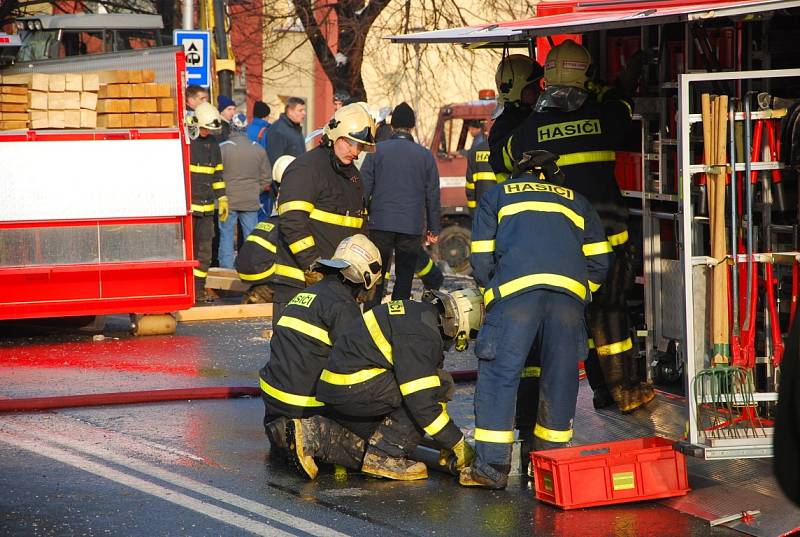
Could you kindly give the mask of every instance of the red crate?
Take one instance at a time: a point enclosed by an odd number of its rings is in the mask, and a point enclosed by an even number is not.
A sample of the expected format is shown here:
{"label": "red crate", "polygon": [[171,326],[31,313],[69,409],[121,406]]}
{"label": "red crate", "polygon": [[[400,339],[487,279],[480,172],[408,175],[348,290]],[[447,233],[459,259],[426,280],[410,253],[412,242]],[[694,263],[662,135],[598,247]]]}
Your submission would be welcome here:
{"label": "red crate", "polygon": [[643,438],[535,452],[530,454],[535,476],[536,499],[564,509],[573,509],[685,495],[689,490],[685,459],[683,455],[673,449],[673,441],[660,437]]}

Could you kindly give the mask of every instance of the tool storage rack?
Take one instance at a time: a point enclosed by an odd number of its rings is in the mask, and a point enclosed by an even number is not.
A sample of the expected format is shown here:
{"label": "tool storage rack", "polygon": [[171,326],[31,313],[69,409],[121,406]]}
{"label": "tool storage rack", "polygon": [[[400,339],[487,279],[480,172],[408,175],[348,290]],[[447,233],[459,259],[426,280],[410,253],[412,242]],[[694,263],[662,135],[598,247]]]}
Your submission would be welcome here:
{"label": "tool storage rack", "polygon": [[[680,221],[679,248],[680,267],[683,286],[683,333],[680,342],[680,353],[685,369],[687,410],[688,414],[688,441],[682,445],[682,451],[708,459],[772,457],[772,439],[768,428],[764,429],[765,436],[723,439],[708,438],[698,425],[693,379],[699,370],[710,367],[710,340],[706,314],[709,297],[706,284],[707,268],[716,261],[704,254],[708,249],[704,227],[709,219],[694,214],[691,198],[693,175],[710,171],[710,166],[693,163],[698,161],[692,138],[692,126],[700,127],[702,123],[699,101],[700,87],[706,88],[713,82],[729,82],[754,91],[766,91],[772,80],[780,78],[795,78],[800,85],[800,69],[782,69],[730,72],[680,74],[678,84],[678,170],[680,178],[677,216]],[[754,254],[754,261],[778,264],[790,264],[800,257],[800,252],[791,251],[771,253],[758,252]],[[767,369],[767,385],[775,389],[775,370],[769,365],[770,349],[767,345],[763,356],[756,355],[756,364]],[[777,393],[773,391],[757,391],[753,398],[758,403],[777,401]],[[753,162],[752,171],[779,169],[784,165],[779,162]],[[728,163],[728,168],[744,172],[745,166],[737,154],[737,163]],[[751,119],[765,119],[769,112],[751,110]],[[744,266],[746,255],[738,254],[737,261]],[[743,121],[744,113],[737,112],[735,121]],[[705,398],[704,403],[718,402]]]}

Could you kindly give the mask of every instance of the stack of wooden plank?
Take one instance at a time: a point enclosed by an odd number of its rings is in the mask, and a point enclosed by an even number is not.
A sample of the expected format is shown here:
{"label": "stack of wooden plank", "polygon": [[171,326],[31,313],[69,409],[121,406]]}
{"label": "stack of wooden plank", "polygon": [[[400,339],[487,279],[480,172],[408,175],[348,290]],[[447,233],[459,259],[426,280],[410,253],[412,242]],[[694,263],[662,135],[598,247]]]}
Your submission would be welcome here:
{"label": "stack of wooden plank", "polygon": [[0,80],[0,130],[83,128],[137,128],[174,127],[176,107],[170,84],[155,83],[155,72],[150,70],[114,70],[94,73],[66,74],[23,73],[3,76]]}
{"label": "stack of wooden plank", "polygon": [[171,94],[171,88],[169,84],[154,83],[155,75],[153,71],[120,70],[101,72],[99,97],[97,109],[98,115],[98,126],[106,128],[122,128],[173,127],[175,122],[175,101]]}
{"label": "stack of wooden plank", "polygon": [[99,88],[99,78],[97,74],[90,73],[76,74],[58,74],[25,73],[3,76],[0,80],[0,92],[3,96],[0,124],[0,129],[26,129],[96,128],[96,114],[97,92]]}

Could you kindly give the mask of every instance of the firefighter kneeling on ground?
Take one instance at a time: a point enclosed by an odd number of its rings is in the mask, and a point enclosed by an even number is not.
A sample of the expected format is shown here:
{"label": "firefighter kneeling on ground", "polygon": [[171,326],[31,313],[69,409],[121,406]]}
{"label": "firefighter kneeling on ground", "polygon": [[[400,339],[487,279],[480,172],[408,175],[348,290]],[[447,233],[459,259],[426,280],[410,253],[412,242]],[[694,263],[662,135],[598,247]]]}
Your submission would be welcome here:
{"label": "firefighter kneeling on ground", "polygon": [[218,209],[220,222],[228,218],[228,199],[226,195],[221,152],[217,139],[211,134],[220,132],[222,125],[221,117],[213,105],[205,102],[198,105],[193,115],[187,117],[190,136],[191,207],[192,213],[194,258],[199,261],[199,266],[193,270],[195,287],[195,303],[212,302],[214,296],[206,291],[205,284],[208,271],[212,258],[212,244],[215,234],[214,213]]}
{"label": "firefighter kneeling on ground", "polygon": [[[271,284],[272,277],[276,270],[276,263],[278,236],[278,212],[273,208],[273,212],[266,221],[258,223],[253,231],[246,239],[239,249],[235,262],[235,267],[239,276],[240,280],[251,285],[250,289],[245,293],[243,303],[271,303],[273,299],[273,290]],[[285,155],[278,158],[274,164],[272,170],[273,181],[271,187],[271,192],[277,201],[282,176],[288,166],[296,157]]]}
{"label": "firefighter kneeling on ground", "polygon": [[[400,480],[427,479],[427,467],[422,463],[407,458],[427,432],[442,449],[442,459],[453,457],[456,469],[467,467],[475,453],[449,415],[445,406],[454,388],[452,377],[442,369],[445,347],[456,341],[458,350],[465,348],[466,339],[480,327],[482,311],[480,294],[473,290],[462,290],[449,294],[430,290],[421,301],[399,300],[379,305],[369,311],[336,340],[327,365],[321,374],[316,397],[333,411],[329,416],[367,441],[360,470],[369,476]],[[313,479],[318,471],[316,461],[331,462],[326,454],[336,440],[328,433],[329,419],[320,417],[290,421],[286,431],[290,457],[304,474]]]}
{"label": "firefighter kneeling on ground", "polygon": [[537,342],[541,365],[539,402],[532,449],[539,450],[566,446],[571,439],[578,388],[578,363],[586,354],[585,308],[591,297],[590,289],[604,281],[613,256],[598,214],[583,196],[559,184],[562,175],[555,164],[556,156],[542,150],[524,154],[510,180],[488,192],[481,200],[473,225],[471,262],[475,279],[484,292],[487,316],[478,336],[475,352],[479,362],[475,399],[475,437],[477,457],[472,466],[461,471],[459,482],[463,485],[498,489],[506,487],[514,438],[515,399],[521,375],[532,346]]}
{"label": "firefighter kneeling on ground", "polygon": [[321,278],[321,274],[312,268],[317,259],[330,257],[342,239],[361,232],[365,227],[363,188],[359,172],[354,163],[362,151],[374,151],[375,123],[361,103],[354,103],[337,110],[325,128],[320,146],[296,158],[287,168],[283,178],[278,208],[279,222],[278,266],[273,277],[274,299],[273,318],[279,318],[286,303],[300,290],[315,283]]}
{"label": "firefighter kneeling on ground", "polygon": [[633,280],[633,252],[627,229],[628,212],[615,177],[616,151],[624,150],[629,137],[632,111],[631,100],[622,96],[628,94],[638,78],[645,55],[641,52],[630,59],[615,88],[597,85],[591,79],[594,68],[588,51],[570,39],[551,49],[545,64],[544,73],[545,87],[539,96],[533,111],[507,139],[494,142],[491,148],[490,162],[495,171],[511,171],[514,162],[527,150],[544,150],[559,155],[558,165],[566,177],[564,185],[585,196],[600,215],[606,234],[615,254],[615,263],[610,271],[607,284],[597,292],[589,309],[588,324],[593,341],[585,365],[589,382],[594,392],[594,406],[600,408],[616,403],[621,412],[629,412],[652,400],[655,396],[652,386],[646,383],[632,342],[626,297]]}
{"label": "firefighter kneeling on ground", "polygon": [[[315,397],[319,377],[328,360],[334,340],[362,316],[358,303],[363,300],[380,278],[382,264],[377,247],[363,235],[358,234],[342,240],[331,258],[318,260],[312,268],[324,275],[322,280],[299,293],[291,300],[275,325],[270,345],[270,360],[260,371],[260,383],[265,409],[264,425],[272,449],[279,451],[286,447],[284,434],[288,418],[302,418],[327,413],[328,407]],[[363,440],[335,423],[325,419],[327,433],[336,439],[326,453],[332,462],[358,468],[363,454]]]}

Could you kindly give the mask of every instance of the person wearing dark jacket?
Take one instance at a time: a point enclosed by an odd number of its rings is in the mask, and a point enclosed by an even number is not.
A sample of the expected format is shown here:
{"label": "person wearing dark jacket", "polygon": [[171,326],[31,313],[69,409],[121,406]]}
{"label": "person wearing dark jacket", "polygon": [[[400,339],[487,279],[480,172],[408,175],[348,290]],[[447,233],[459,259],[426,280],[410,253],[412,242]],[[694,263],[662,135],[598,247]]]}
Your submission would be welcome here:
{"label": "person wearing dark jacket", "polygon": [[338,244],[346,237],[359,233],[365,228],[365,220],[362,182],[354,161],[362,151],[374,150],[374,122],[362,105],[355,103],[338,110],[325,128],[321,144],[315,149],[296,158],[286,169],[282,183],[278,211],[280,218],[279,231],[278,260],[279,266],[274,275],[274,314],[279,316],[282,308],[299,290],[318,281],[320,275],[311,268],[317,259],[330,257]]}
{"label": "person wearing dark jacket", "polygon": [[[260,384],[265,410],[264,425],[272,446],[280,449],[286,447],[284,435],[288,418],[305,418],[329,413],[324,404],[315,397],[319,377],[328,360],[333,342],[347,330],[348,326],[360,318],[360,309],[356,299],[374,286],[380,275],[380,261],[378,249],[362,234],[347,237],[339,244],[331,258],[319,260],[314,268],[324,274],[322,280],[299,293],[290,301],[281,317],[275,324],[270,346],[269,362],[260,370]],[[351,454],[342,463],[352,460],[351,467],[358,468],[364,448],[362,439],[351,435],[350,449],[333,450],[336,453]],[[325,420],[315,420],[315,424],[322,428],[329,434],[336,428]],[[341,435],[337,435],[337,440],[341,441]],[[358,451],[354,456],[353,449]]]}
{"label": "person wearing dark jacket", "polygon": [[[590,81],[591,57],[586,49],[568,39],[549,52],[545,72],[545,86],[532,113],[504,142],[492,147],[490,161],[494,169],[512,170],[514,160],[530,149],[547,150],[559,156],[558,165],[565,174],[565,186],[582,194],[590,201],[599,214],[616,255],[606,286],[592,291],[595,295],[589,310],[588,323],[594,347],[585,361],[587,376],[594,393],[594,406],[598,408],[615,404],[623,412],[629,412],[651,401],[655,396],[652,386],[644,380],[638,366],[638,358],[632,342],[626,296],[633,283],[633,252],[627,228],[628,211],[614,175],[616,152],[625,148],[632,115],[632,102],[613,88],[596,86]],[[629,62],[628,69],[635,72],[635,62]]]}
{"label": "person wearing dark jacket", "polygon": [[[408,104],[402,102],[393,110],[391,122],[394,133],[390,139],[379,143],[375,155],[368,155],[361,170],[364,183],[365,198],[369,209],[369,224],[370,236],[380,250],[384,264],[384,273],[388,272],[390,259],[393,252],[395,257],[395,282],[392,294],[393,301],[410,298],[412,281],[424,233],[427,231],[427,241],[435,245],[440,228],[440,201],[439,176],[435,160],[430,151],[415,142],[410,132],[415,126],[415,113]],[[366,306],[372,307],[381,301],[384,283],[380,283],[374,300]]]}
{"label": "person wearing dark jacket", "polygon": [[783,491],[790,500],[800,507],[800,438],[800,316],[796,316],[787,338],[786,351],[780,369],[780,380],[778,404],[776,408],[776,419],[774,433],[774,474]]}
{"label": "person wearing dark jacket", "polygon": [[557,159],[552,153],[534,151],[523,155],[518,168],[522,173],[489,191],[481,200],[473,224],[471,255],[474,279],[483,290],[487,316],[478,336],[475,353],[479,360],[479,371],[475,394],[475,436],[477,457],[475,463],[461,472],[460,484],[505,489],[510,468],[517,390],[530,351],[537,339],[541,366],[540,398],[533,435],[533,449],[540,450],[565,446],[571,439],[578,388],[578,363],[586,354],[585,307],[591,300],[591,291],[605,280],[613,255],[598,214],[582,195],[557,183],[539,179],[542,173],[552,181],[561,177],[557,167],[544,167]]}
{"label": "person wearing dark jacket", "polygon": [[231,132],[228,139],[220,144],[222,154],[227,195],[229,199],[229,219],[219,224],[220,234],[219,259],[220,268],[234,268],[234,245],[237,223],[241,224],[243,236],[248,237],[258,222],[257,212],[260,206],[259,196],[271,183],[271,167],[266,154],[258,144],[249,140],[244,133],[248,123],[244,114],[237,114],[230,120]]}
{"label": "person wearing dark jacket", "polygon": [[265,147],[271,162],[275,162],[280,157],[284,155],[298,156],[306,152],[305,140],[302,130],[302,124],[306,116],[306,108],[304,99],[296,97],[290,97],[287,101],[284,113],[280,115],[278,120],[269,128],[269,141]]}
{"label": "person wearing dark jacket", "polygon": [[[446,294],[433,291],[425,302],[395,301],[380,305],[364,313],[362,318],[337,338],[317,386],[316,399],[331,408],[332,418],[368,441],[361,468],[362,472],[372,476],[400,480],[426,479],[428,471],[423,463],[410,461],[407,457],[427,432],[442,449],[455,456],[457,468],[465,467],[472,460],[473,452],[461,431],[448,415],[445,404],[453,387],[451,377],[442,370],[444,344],[443,335],[450,344],[457,335],[448,327],[460,325],[459,310]],[[325,445],[314,440],[318,435],[315,425],[307,420],[294,420],[287,429],[287,442],[303,468],[315,468],[313,458]]]}
{"label": "person wearing dark jacket", "polygon": [[191,200],[194,258],[199,261],[199,266],[193,269],[195,288],[195,302],[204,302],[213,301],[212,295],[205,290],[205,283],[212,256],[212,242],[215,235],[214,219],[215,211],[219,211],[219,220],[224,222],[228,216],[228,199],[226,195],[222,158],[218,142],[213,134],[219,132],[221,125],[219,113],[209,102],[199,104],[193,117],[200,134],[190,142]]}
{"label": "person wearing dark jacket", "polygon": [[484,127],[481,121],[471,120],[468,125],[468,130],[473,138],[472,144],[467,154],[467,168],[465,186],[468,207],[471,215],[476,208],[481,198],[497,181],[494,173],[489,163],[489,145],[484,136]]}
{"label": "person wearing dark jacket", "polygon": [[[261,101],[256,101],[253,106],[252,111],[252,120],[248,126],[246,132],[249,139],[259,144],[265,152],[267,151],[268,139],[268,132],[271,125],[268,120],[271,110],[267,104]],[[273,207],[276,197],[276,193],[272,192],[271,185],[268,190],[261,193],[259,197],[261,205],[259,212],[259,221],[265,221],[272,213]]]}

